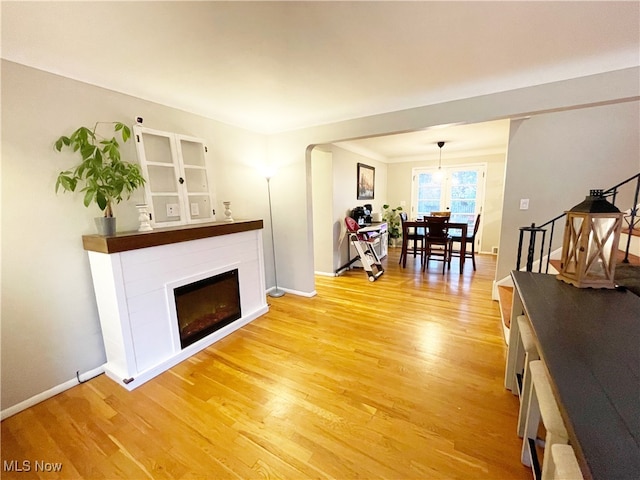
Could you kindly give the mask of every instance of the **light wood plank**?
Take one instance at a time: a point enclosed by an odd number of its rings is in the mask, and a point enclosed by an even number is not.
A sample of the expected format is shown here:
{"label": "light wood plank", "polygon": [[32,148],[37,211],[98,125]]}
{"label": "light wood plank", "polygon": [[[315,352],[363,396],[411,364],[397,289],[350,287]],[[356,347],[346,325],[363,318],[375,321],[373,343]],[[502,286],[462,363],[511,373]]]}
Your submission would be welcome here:
{"label": "light wood plank", "polygon": [[[519,461],[521,440],[516,435],[518,400],[503,387],[505,353],[498,302],[490,300],[495,264],[494,257],[478,255],[476,273],[468,265],[460,276],[455,260],[445,276],[436,265],[423,274],[419,259],[402,269],[398,265],[399,249],[390,249],[385,275],[370,283],[361,270],[351,270],[336,278],[317,277],[317,297],[308,298],[289,295],[271,300],[269,313],[129,393],[103,375],[2,421],[2,460],[63,462],[61,473],[30,472],[30,478],[380,478],[398,479],[451,478],[528,479],[531,474]],[[4,471],[2,478],[25,478],[23,473]]]}

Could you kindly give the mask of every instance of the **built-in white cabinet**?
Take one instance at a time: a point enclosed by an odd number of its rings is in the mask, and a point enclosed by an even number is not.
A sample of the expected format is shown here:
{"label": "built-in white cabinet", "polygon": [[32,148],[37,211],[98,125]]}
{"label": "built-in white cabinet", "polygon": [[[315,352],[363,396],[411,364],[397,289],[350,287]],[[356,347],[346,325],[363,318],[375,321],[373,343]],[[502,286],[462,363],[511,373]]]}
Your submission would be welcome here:
{"label": "built-in white cabinet", "polygon": [[138,158],[147,183],[145,187],[145,196],[151,216],[152,226],[170,226],[215,221],[215,214],[208,179],[206,163],[207,148],[203,139],[151,129],[137,125],[133,127]]}

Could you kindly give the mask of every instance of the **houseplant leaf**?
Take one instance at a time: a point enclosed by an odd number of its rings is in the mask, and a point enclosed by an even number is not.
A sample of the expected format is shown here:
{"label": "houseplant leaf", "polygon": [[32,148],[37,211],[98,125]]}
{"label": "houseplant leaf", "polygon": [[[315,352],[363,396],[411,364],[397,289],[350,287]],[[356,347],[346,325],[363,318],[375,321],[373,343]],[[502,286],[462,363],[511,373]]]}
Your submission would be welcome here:
{"label": "houseplant leaf", "polygon": [[[112,203],[118,203],[132,194],[138,188],[145,184],[145,180],[138,165],[121,160],[120,145],[115,137],[105,139],[96,133],[97,127],[105,122],[97,122],[92,130],[86,127],[79,127],[69,136],[61,136],[54,143],[55,150],[60,152],[66,148],[79,153],[81,161],[72,169],[60,172],[56,180],[55,191],[74,192],[78,185],[83,185],[83,204],[88,207],[94,202],[107,217],[113,216]],[[129,127],[119,121],[110,123],[115,132],[119,132],[124,143],[132,136]]]}

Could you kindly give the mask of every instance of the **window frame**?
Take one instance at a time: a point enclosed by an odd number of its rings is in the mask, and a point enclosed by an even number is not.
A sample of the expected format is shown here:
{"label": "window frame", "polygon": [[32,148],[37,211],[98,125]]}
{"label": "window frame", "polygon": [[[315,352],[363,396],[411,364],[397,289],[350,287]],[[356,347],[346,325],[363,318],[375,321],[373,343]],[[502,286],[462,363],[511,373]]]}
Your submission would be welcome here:
{"label": "window frame", "polygon": [[[444,177],[441,182],[443,187],[441,191],[439,211],[451,210],[452,173],[460,171],[469,171],[473,170],[478,172],[478,178],[476,195],[475,199],[476,203],[473,214],[469,218],[468,223],[471,229],[475,222],[475,218],[484,210],[484,206],[486,191],[486,181],[487,163],[475,163],[471,164],[465,164],[440,167]],[[418,189],[419,185],[418,180],[419,175],[423,173],[429,173],[433,174],[438,171],[438,167],[415,167],[412,169],[411,192],[411,204],[410,209],[412,218],[416,218],[422,215],[418,210],[418,205],[419,201],[418,196],[419,192]],[[456,214],[452,213],[454,220]]]}

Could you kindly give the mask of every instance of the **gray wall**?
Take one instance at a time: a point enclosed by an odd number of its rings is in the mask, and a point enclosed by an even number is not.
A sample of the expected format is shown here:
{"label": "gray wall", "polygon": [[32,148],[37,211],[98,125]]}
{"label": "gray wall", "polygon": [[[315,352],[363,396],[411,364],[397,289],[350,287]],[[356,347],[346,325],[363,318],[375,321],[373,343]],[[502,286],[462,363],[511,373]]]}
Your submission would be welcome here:
{"label": "gray wall", "polygon": [[[197,116],[11,63],[2,61],[2,410],[74,378],[76,371],[84,372],[100,366],[105,361],[87,257],[81,245],[81,235],[93,232],[93,218],[99,212],[83,207],[79,197],[53,194],[56,172],[69,166],[69,158],[52,151],[53,140],[78,126],[100,120],[130,120],[141,115],[149,127],[206,138],[210,146],[209,164],[220,210],[222,201],[231,200],[234,218],[268,218],[266,183],[257,170],[268,163],[279,168],[271,182],[279,285],[309,295],[314,295],[313,214],[310,146],[366,136],[407,131],[448,123],[477,122],[534,113],[534,117],[512,131],[508,156],[500,268],[513,263],[508,246],[517,242],[517,227],[530,220],[521,216],[514,201],[522,195],[532,199],[531,219],[547,218],[566,206],[556,199],[558,186],[566,186],[567,180],[531,182],[534,165],[539,179],[558,174],[566,164],[588,189],[597,179],[608,185],[638,169],[638,113],[639,75],[636,68],[380,115],[264,137]],[[136,225],[135,198],[115,208],[122,229],[133,229]],[[586,108],[589,104],[612,103],[635,96],[635,102],[618,106]],[[266,254],[267,286],[273,285],[273,258]],[[271,252],[269,225],[265,222],[265,252]],[[585,187],[581,185],[567,197],[581,199]],[[616,134],[617,143],[610,142],[611,132]],[[592,127],[598,121],[604,130]]]}
{"label": "gray wall", "polygon": [[[274,135],[268,138],[269,159],[281,166],[282,181],[291,187],[279,199],[287,205],[290,216],[298,221],[301,229],[276,240],[277,247],[282,251],[283,256],[297,259],[285,265],[278,265],[278,275],[285,286],[296,286],[298,291],[314,292],[312,237],[311,176],[310,160],[306,154],[308,145],[326,144],[349,139],[415,130],[437,125],[463,122],[470,123],[507,118],[546,116],[571,110],[579,118],[593,106],[631,101],[629,105],[637,111],[640,94],[640,67],[623,70],[450,102],[368,117]],[[596,132],[581,136],[582,125],[573,123],[570,117],[562,117],[569,138],[581,137],[585,148],[575,153],[579,158],[563,158],[562,161],[585,165],[609,176],[611,167],[590,154],[591,145],[596,152],[602,143],[607,141],[607,135]],[[509,244],[517,244],[517,231],[522,219],[513,222],[513,215],[517,215],[518,206],[509,201],[503,208],[505,218],[502,223],[501,251],[499,260],[502,266],[514,262]],[[638,168],[638,149],[632,140],[621,144],[617,152],[617,167],[627,172]],[[618,124],[620,138],[638,137],[638,126],[632,117],[618,121],[615,111],[604,109],[602,121]],[[523,171],[506,179],[513,191],[531,188],[530,178]],[[511,160],[516,165],[523,165],[522,155],[529,155],[516,148],[512,153],[510,144],[507,156],[507,169]],[[540,196],[554,196],[556,189],[543,182],[537,182],[535,188],[539,189]],[[536,213],[536,218],[552,216],[561,206],[557,204],[546,211],[530,209],[530,214]],[[558,165],[548,158],[537,157],[535,161],[546,163],[554,173]],[[548,149],[562,148],[559,141],[556,145],[543,138],[537,138],[538,142],[548,142]],[[520,134],[514,129],[512,139],[519,135],[528,138],[529,134],[526,130]],[[539,204],[536,197],[533,205]],[[275,231],[280,231],[276,222]]]}
{"label": "gray wall", "polygon": [[[142,116],[149,127],[205,138],[209,147],[208,164],[218,201],[217,210],[221,211],[222,201],[231,200],[234,218],[268,218],[266,184],[256,168],[265,158],[266,138],[200,117],[12,63],[2,61],[2,258],[1,405],[3,410],[75,378],[76,371],[85,372],[102,366],[105,356],[87,255],[82,246],[81,235],[96,232],[92,219],[100,214],[97,207],[84,208],[81,194],[54,194],[56,173],[75,164],[77,160],[73,155],[54,152],[53,143],[60,135],[69,134],[80,125],[92,126],[95,120],[133,122],[134,116]],[[135,197],[115,207],[119,230],[136,229],[138,224],[135,203],[144,200],[140,191]],[[136,161],[134,145],[130,140],[123,148],[124,157]],[[272,278],[271,256],[267,255],[268,279]],[[265,251],[271,248],[269,235],[265,234]]]}
{"label": "gray wall", "polygon": [[[387,201],[387,165],[379,161],[333,146],[333,189],[334,249],[337,253],[334,263],[334,271],[348,261],[348,241],[344,219],[354,207],[366,204],[371,204],[374,212],[382,212],[382,207]],[[375,181],[374,200],[358,200],[356,185],[358,162],[375,168]],[[351,247],[351,257],[356,255]]]}
{"label": "gray wall", "polygon": [[[382,212],[382,205],[387,202],[387,165],[379,161],[354,153],[333,145],[314,148],[311,154],[313,210],[315,272],[319,274],[333,275],[337,269],[349,260],[348,256],[346,230],[344,219],[354,207],[372,203],[375,212]],[[375,191],[373,200],[358,200],[356,189],[357,163],[363,163],[375,168]],[[355,256],[352,248],[351,257]]]}
{"label": "gray wall", "polygon": [[334,270],[334,238],[333,193],[333,162],[331,152],[314,148],[311,153],[312,159],[312,173],[313,183],[312,187],[313,197],[313,215],[314,269],[317,274],[330,275]]}
{"label": "gray wall", "polygon": [[[628,178],[640,171],[640,112],[639,103],[635,101],[545,114],[512,123],[505,181],[504,208],[500,243],[501,247],[496,276],[497,280],[507,276],[516,266],[518,229],[534,222],[540,225],[569,209],[582,201],[592,188],[607,189]],[[554,244],[557,249],[561,247],[564,224],[560,223],[557,227]],[[521,197],[530,199],[529,210],[518,210]],[[624,205],[625,199],[620,197],[618,205]]]}
{"label": "gray wall", "polygon": [[[502,214],[505,167],[505,154],[493,154],[491,155],[483,155],[443,159],[443,166],[448,167],[463,165],[482,164],[486,166],[484,206],[481,219],[480,242],[480,252],[491,252],[492,247],[499,246],[499,242]],[[407,209],[412,206],[412,172],[414,168],[435,167],[438,163],[421,161],[422,162],[412,162],[394,163],[388,165],[388,183],[389,195],[392,199],[392,205],[398,205],[402,200],[406,202]]]}

